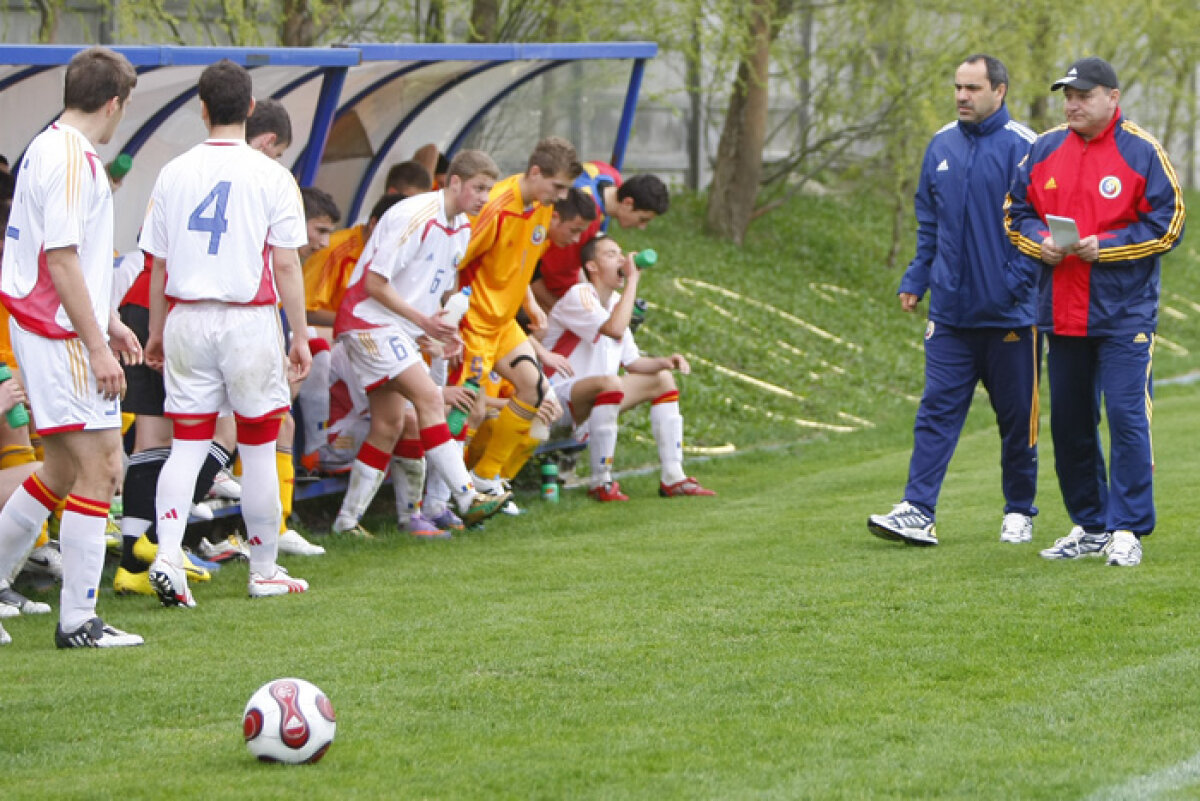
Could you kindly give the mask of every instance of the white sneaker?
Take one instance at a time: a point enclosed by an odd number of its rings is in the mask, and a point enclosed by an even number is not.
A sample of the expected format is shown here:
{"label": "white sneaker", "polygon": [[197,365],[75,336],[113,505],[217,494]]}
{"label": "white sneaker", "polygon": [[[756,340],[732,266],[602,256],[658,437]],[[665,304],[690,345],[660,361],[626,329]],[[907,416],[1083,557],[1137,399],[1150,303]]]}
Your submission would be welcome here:
{"label": "white sneaker", "polygon": [[201,520],[210,521],[214,519],[214,515],[213,510],[204,502],[192,504],[190,508],[190,516]]}
{"label": "white sneaker", "polygon": [[1080,526],[1074,526],[1067,536],[1060,538],[1050,547],[1039,552],[1043,558],[1054,560],[1059,559],[1073,559],[1088,556],[1099,555],[1108,543],[1110,538],[1109,533],[1088,533]]}
{"label": "white sneaker", "polygon": [[1118,530],[1113,533],[1108,543],[1104,548],[1104,552],[1107,556],[1106,565],[1111,566],[1131,567],[1139,565],[1142,558],[1142,547],[1139,539],[1131,532],[1124,530]]}
{"label": "white sneaker", "polygon": [[[52,609],[48,604],[32,600],[12,589],[9,580],[0,580],[0,617],[9,617],[17,614],[32,615],[49,613]],[[10,614],[4,610],[13,610]]]}
{"label": "white sneaker", "polygon": [[212,486],[207,493],[207,497],[237,501],[241,499],[242,490],[238,481],[226,470],[222,469],[216,473]]}
{"label": "white sneaker", "polygon": [[182,606],[188,608],[194,608],[196,603],[188,585],[185,571],[183,567],[172,563],[163,556],[160,552],[149,569],[149,580],[159,598],[160,602],[165,606]]}
{"label": "white sneaker", "polygon": [[470,477],[473,486],[477,493],[498,496],[504,493],[503,484],[499,478],[487,479],[480,477],[472,471]]}
{"label": "white sneaker", "polygon": [[203,559],[219,563],[233,559],[249,560],[249,549],[241,536],[235,533],[216,543],[211,542],[205,538],[201,539],[198,548]]}
{"label": "white sneaker", "polygon": [[23,569],[27,572],[49,576],[58,581],[62,581],[62,557],[56,541],[50,540],[45,545],[35,548],[28,556]]}
{"label": "white sneaker", "polygon": [[883,539],[902,541],[908,544],[922,546],[936,546],[938,542],[933,518],[906,501],[897,504],[887,515],[870,515],[868,521],[868,527],[871,533]]}
{"label": "white sneaker", "polygon": [[0,646],[12,643],[12,638],[5,630],[1,624],[0,627]]}
{"label": "white sneaker", "polygon": [[74,648],[105,648],[139,646],[144,644],[144,639],[139,635],[126,632],[104,623],[99,617],[94,617],[72,632],[65,632],[60,625],[56,628],[55,638],[56,646],[61,649]]}
{"label": "white sneaker", "polygon": [[1020,513],[1006,513],[1003,519],[1000,535],[1000,542],[1017,544],[1031,542],[1033,535],[1033,517]]}
{"label": "white sneaker", "polygon": [[313,544],[308,541],[295,530],[289,529],[278,537],[278,552],[291,555],[310,556],[322,555],[326,552],[324,547]]}
{"label": "white sneaker", "polygon": [[250,597],[256,598],[307,592],[309,586],[306,580],[296,578],[292,578],[282,566],[276,566],[274,574],[268,577],[250,570],[248,588]]}

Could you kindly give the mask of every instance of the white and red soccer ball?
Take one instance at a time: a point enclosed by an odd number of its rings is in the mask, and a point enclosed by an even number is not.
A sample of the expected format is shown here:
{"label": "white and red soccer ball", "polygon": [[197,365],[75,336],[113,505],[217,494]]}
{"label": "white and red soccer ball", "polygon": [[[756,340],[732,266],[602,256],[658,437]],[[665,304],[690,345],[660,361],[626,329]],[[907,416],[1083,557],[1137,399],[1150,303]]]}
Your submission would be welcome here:
{"label": "white and red soccer ball", "polygon": [[243,718],[243,733],[247,747],[260,761],[296,764],[311,764],[319,761],[331,745],[336,731],[336,716],[328,697],[312,683],[299,678],[281,678],[269,682],[258,689],[252,696],[246,706]]}

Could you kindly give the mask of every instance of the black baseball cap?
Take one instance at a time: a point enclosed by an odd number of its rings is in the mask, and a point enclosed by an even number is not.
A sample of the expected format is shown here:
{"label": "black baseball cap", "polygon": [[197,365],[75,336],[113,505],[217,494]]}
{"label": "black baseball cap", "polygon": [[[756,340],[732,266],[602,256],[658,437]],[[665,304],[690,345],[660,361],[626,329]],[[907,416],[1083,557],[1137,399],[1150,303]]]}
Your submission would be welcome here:
{"label": "black baseball cap", "polygon": [[1051,90],[1055,91],[1067,85],[1082,91],[1087,91],[1098,85],[1114,89],[1119,88],[1117,76],[1112,66],[1106,61],[1097,57],[1086,57],[1073,63],[1064,76],[1052,84]]}

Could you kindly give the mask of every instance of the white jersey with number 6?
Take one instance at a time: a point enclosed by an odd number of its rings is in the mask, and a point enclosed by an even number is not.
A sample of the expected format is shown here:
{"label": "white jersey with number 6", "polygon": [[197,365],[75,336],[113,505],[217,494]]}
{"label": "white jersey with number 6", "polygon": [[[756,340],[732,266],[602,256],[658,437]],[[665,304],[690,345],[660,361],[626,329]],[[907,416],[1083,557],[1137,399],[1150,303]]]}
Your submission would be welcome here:
{"label": "white jersey with number 6", "polygon": [[277,297],[269,260],[269,247],[299,248],[308,242],[300,190],[290,173],[278,163],[247,145],[244,141],[209,139],[172,160],[160,172],[153,191],[139,244],[142,249],[166,260],[166,294],[169,299],[186,302],[212,300],[231,304],[274,305]]}

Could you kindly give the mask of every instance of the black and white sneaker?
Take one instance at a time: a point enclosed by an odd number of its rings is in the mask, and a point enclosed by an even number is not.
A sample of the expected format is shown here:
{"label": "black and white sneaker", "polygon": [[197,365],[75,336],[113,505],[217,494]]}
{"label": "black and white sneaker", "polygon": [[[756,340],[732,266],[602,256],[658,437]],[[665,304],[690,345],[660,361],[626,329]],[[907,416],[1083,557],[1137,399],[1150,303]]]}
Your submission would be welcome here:
{"label": "black and white sneaker", "polygon": [[9,580],[0,580],[0,617],[9,617],[17,614],[32,615],[49,613],[52,609],[48,604],[30,599],[13,589]]}
{"label": "black and white sneaker", "polygon": [[887,515],[869,515],[868,526],[871,533],[881,538],[919,546],[936,546],[938,542],[933,518],[921,510],[906,501],[901,501]]}
{"label": "black and white sneaker", "polygon": [[64,632],[60,624],[56,629],[55,638],[56,646],[61,649],[74,648],[105,648],[138,646],[144,644],[144,639],[139,635],[125,632],[105,623],[98,617],[94,617],[72,632]]}

